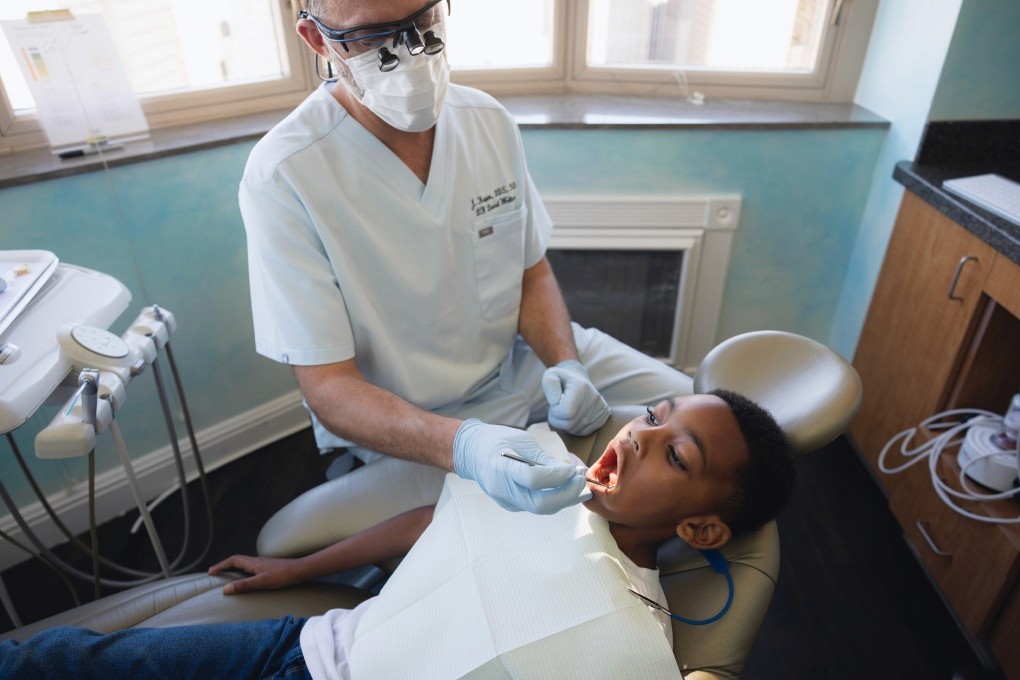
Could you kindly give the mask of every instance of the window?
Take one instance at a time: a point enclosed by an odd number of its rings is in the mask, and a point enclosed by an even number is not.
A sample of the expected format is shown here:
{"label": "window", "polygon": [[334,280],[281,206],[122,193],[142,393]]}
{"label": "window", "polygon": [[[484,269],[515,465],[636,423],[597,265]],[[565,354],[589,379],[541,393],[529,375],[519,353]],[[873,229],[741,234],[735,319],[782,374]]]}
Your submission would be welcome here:
{"label": "window", "polygon": [[[453,0],[448,29],[453,80],[497,94],[564,92],[773,99],[816,101],[852,101],[878,0],[517,0],[495,3],[478,0]],[[103,13],[151,129],[249,113],[294,107],[317,83],[310,54],[293,29],[298,0],[2,0],[0,19],[23,19],[28,11],[68,9],[76,13]],[[0,152],[47,144],[35,120],[32,100],[7,40],[0,33]]]}
{"label": "window", "polygon": [[[506,31],[507,18],[496,16],[487,2],[477,17],[458,17],[467,3],[455,1],[450,23],[451,55],[455,80],[499,94],[544,91],[561,91],[627,94],[692,95],[696,92],[719,97],[851,102],[863,60],[878,0],[520,0],[511,4],[513,18],[529,18]],[[484,69],[483,54],[500,51],[499,72]],[[513,42],[494,48],[498,35]],[[469,42],[463,35],[471,31],[475,40]],[[552,36],[546,32],[551,21]]]}
{"label": "window", "polygon": [[672,69],[741,72],[808,72],[814,69],[829,0],[781,0],[770,2],[748,2],[744,0],[592,0],[589,4],[588,31],[589,39],[587,63],[592,68],[621,67],[664,67]]}
{"label": "window", "polygon": [[[75,14],[103,14],[134,92],[138,95],[150,128],[292,106],[305,96],[314,79],[302,44],[292,28],[293,16],[288,0],[5,0],[0,6],[0,20],[24,19],[29,11],[68,9]],[[7,39],[0,35],[0,77],[3,83],[3,99],[0,103],[0,144],[8,148],[46,144],[34,118],[34,102]]]}
{"label": "window", "polygon": [[455,47],[451,47],[451,54],[458,68],[464,70],[543,68],[552,66],[554,57],[555,3],[548,0],[519,0],[503,3],[480,2],[476,0],[452,0],[451,13],[448,19],[448,31],[455,36]]}

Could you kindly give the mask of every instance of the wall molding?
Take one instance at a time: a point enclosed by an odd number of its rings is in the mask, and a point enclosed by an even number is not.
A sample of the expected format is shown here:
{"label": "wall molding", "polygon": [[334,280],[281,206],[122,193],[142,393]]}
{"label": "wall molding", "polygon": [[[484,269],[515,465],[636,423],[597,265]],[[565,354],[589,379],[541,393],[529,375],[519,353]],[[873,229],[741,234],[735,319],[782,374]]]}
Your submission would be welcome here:
{"label": "wall molding", "polygon": [[742,199],[740,194],[702,195],[543,195],[543,201],[554,223],[549,248],[605,250],[670,250],[685,252],[676,319],[674,323],[672,352],[668,360],[674,367],[690,375],[717,342],[717,332],[735,233],[739,227]]}
{"label": "wall molding", "polygon": [[[299,391],[295,390],[242,413],[203,429],[195,433],[204,469],[208,473],[267,445],[310,426],[309,416],[303,406]],[[144,497],[151,500],[179,483],[170,443],[163,447],[132,460],[132,465]],[[97,523],[101,524],[136,508],[123,467],[117,466],[95,477],[95,511]],[[46,498],[65,525],[76,535],[88,530],[88,482],[83,480],[68,490],[61,490]],[[46,512],[40,501],[19,508],[27,525],[48,548],[65,543],[66,538]],[[24,552],[7,541],[0,540],[0,571],[31,558]],[[190,442],[186,435],[178,443],[183,459],[188,482],[198,479],[198,472]],[[31,545],[10,513],[0,518],[0,529],[22,544]]]}

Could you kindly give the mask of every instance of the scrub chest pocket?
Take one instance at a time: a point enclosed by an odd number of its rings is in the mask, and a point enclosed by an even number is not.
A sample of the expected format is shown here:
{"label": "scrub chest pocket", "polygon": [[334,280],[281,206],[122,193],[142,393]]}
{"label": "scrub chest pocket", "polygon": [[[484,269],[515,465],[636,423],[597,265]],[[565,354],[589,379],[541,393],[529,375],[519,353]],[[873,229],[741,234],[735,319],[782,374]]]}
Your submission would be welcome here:
{"label": "scrub chest pocket", "polygon": [[472,235],[476,281],[482,317],[488,321],[497,321],[517,311],[520,300],[524,267],[526,206],[512,212],[488,216],[475,222]]}

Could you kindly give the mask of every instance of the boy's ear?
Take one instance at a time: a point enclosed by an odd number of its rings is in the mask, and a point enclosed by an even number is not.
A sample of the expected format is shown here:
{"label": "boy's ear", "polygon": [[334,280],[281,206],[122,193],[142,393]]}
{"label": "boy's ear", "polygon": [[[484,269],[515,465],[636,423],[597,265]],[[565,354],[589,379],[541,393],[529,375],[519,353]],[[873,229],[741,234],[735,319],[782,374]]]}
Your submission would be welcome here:
{"label": "boy's ear", "polygon": [[676,530],[677,535],[693,548],[701,550],[718,549],[725,545],[732,538],[732,532],[726,523],[717,515],[704,515],[687,518],[677,525]]}

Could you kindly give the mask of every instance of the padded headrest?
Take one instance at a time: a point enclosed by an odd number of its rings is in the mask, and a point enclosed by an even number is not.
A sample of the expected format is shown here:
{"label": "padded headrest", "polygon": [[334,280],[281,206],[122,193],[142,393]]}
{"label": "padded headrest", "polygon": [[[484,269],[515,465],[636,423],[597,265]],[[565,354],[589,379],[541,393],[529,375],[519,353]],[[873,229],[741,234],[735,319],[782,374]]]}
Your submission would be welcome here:
{"label": "padded headrest", "polygon": [[854,367],[837,353],[821,343],[793,333],[766,330],[742,334],[721,343],[711,350],[698,367],[694,380],[694,392],[703,393],[719,388],[739,392],[768,410],[785,432],[794,451],[807,454],[829,443],[844,431],[859,409],[862,395],[861,381]]}

